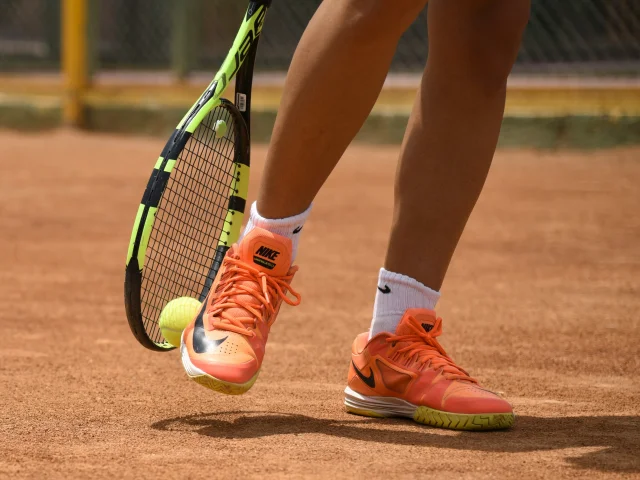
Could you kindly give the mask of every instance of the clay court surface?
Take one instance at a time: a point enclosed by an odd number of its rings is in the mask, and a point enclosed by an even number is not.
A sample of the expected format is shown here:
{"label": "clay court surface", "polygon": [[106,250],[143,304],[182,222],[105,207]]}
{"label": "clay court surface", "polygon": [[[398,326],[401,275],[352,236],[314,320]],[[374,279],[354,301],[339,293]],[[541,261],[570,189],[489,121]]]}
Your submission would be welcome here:
{"label": "clay court surface", "polygon": [[[518,417],[513,430],[490,433],[459,433],[420,426],[407,420],[377,420],[345,414],[342,404],[351,341],[369,325],[377,272],[383,258],[392,211],[392,181],[397,147],[351,148],[317,200],[302,238],[296,287],[304,296],[299,308],[284,307],[272,331],[261,376],[251,392],[239,397],[217,395],[186,379],[177,352],[156,353],[143,349],[130,334],[123,307],[123,275],[130,230],[149,172],[162,147],[162,140],[65,133],[26,135],[0,131],[0,249],[2,253],[0,273],[0,477],[5,478],[258,478],[263,477],[364,478],[485,478],[592,478],[640,475],[640,149],[576,152],[499,151],[486,187],[450,268],[439,312],[444,319],[443,344],[450,354],[486,386],[504,393],[512,402]],[[256,146],[251,193],[254,197],[266,149]]]}

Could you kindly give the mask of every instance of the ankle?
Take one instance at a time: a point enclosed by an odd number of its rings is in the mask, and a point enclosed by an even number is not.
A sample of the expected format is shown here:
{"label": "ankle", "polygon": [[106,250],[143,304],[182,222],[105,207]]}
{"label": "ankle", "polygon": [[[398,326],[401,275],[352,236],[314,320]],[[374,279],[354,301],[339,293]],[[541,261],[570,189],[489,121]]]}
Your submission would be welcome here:
{"label": "ankle", "polygon": [[256,202],[254,202],[251,207],[249,218],[246,226],[241,235],[240,240],[246,236],[253,228],[258,227],[280,236],[285,237],[290,239],[292,243],[292,248],[291,263],[295,260],[296,255],[301,232],[305,222],[311,210],[311,206],[301,213],[289,217],[273,219],[263,217],[258,211]]}
{"label": "ankle", "polygon": [[427,287],[415,279],[399,273],[391,272],[381,268],[379,275],[372,322],[370,332],[370,338],[383,331],[394,333],[400,321],[406,310],[414,308],[433,310],[440,297],[440,293]]}

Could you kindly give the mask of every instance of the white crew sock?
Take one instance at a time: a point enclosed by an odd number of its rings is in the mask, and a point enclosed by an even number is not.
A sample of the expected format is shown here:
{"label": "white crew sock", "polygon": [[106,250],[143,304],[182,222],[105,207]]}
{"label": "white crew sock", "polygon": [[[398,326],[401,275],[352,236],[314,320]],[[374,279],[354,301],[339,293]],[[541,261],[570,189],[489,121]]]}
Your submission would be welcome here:
{"label": "white crew sock", "polygon": [[405,311],[410,308],[434,309],[440,297],[440,293],[429,288],[413,278],[381,268],[379,273],[378,284],[369,339],[381,332],[389,332],[394,333]]}
{"label": "white crew sock", "polygon": [[270,219],[262,217],[258,212],[256,202],[252,204],[248,222],[243,232],[240,237],[240,240],[255,227],[262,228],[272,233],[291,239],[293,247],[291,261],[295,261],[301,231],[306,220],[311,210],[311,206],[301,213],[294,216],[278,219]]}

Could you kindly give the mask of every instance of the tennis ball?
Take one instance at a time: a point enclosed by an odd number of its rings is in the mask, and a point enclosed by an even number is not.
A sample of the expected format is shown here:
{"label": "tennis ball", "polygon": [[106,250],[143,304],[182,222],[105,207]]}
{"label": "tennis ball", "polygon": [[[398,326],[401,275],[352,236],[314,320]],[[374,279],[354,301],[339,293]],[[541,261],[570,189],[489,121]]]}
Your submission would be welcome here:
{"label": "tennis ball", "polygon": [[188,324],[195,316],[201,305],[199,301],[190,297],[180,297],[169,302],[163,309],[160,315],[159,322],[160,331],[165,339],[173,346],[179,347],[182,333],[185,328]]}
{"label": "tennis ball", "polygon": [[224,120],[220,119],[221,120],[217,120],[214,126],[214,130],[216,135],[216,138],[219,138],[224,137],[227,131],[227,124]]}

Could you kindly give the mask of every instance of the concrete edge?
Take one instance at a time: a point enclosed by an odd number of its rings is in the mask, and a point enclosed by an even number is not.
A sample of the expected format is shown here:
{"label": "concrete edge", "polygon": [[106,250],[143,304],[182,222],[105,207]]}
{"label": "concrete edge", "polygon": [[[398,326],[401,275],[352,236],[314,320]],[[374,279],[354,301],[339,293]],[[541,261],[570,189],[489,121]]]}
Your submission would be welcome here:
{"label": "concrete edge", "polygon": [[[609,89],[602,89],[591,86],[580,89],[568,88],[510,88],[508,97],[506,113],[499,145],[541,148],[606,148],[615,146],[640,144],[640,88],[624,85]],[[150,88],[117,86],[119,87],[95,87],[87,92],[85,114],[87,130],[133,134],[165,136],[173,129],[199,92],[195,86],[182,87]],[[0,91],[0,127],[21,130],[38,130],[59,127],[62,122],[61,108],[63,95],[58,91],[13,94]],[[356,138],[360,142],[383,144],[397,144],[401,142],[415,92],[412,88],[385,88],[374,110]],[[255,89],[253,97],[252,137],[255,142],[265,142],[269,140],[281,94],[281,86],[268,86]]]}

